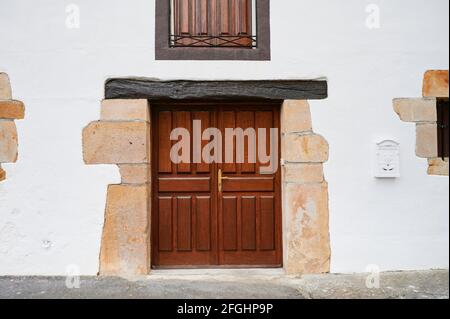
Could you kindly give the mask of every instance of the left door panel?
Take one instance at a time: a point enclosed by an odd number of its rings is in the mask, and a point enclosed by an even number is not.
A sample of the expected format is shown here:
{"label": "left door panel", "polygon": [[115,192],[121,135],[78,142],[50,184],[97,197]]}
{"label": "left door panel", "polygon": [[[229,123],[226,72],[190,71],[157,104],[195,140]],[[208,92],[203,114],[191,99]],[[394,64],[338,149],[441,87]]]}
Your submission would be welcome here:
{"label": "left door panel", "polygon": [[191,107],[189,111],[167,107],[155,107],[153,117],[153,147],[159,151],[153,157],[154,166],[153,190],[155,195],[153,202],[153,223],[152,227],[153,239],[153,264],[157,267],[169,267],[173,265],[184,266],[207,266],[217,264],[217,231],[215,225],[217,224],[215,211],[216,203],[216,197],[213,185],[215,185],[213,164],[195,163],[191,153],[189,161],[176,164],[170,159],[170,151],[175,142],[170,139],[171,133],[175,128],[182,129],[189,133],[189,144],[193,146],[193,120],[201,120],[201,131],[215,124],[215,112],[208,111],[201,108]]}

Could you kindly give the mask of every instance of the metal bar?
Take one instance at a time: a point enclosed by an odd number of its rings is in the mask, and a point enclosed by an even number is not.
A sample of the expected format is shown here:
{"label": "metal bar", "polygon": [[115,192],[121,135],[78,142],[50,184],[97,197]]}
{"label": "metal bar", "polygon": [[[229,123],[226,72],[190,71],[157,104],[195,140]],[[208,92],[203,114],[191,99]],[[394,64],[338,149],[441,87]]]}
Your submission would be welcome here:
{"label": "metal bar", "polygon": [[[172,48],[178,47],[201,48],[209,47],[246,48],[257,48],[257,6],[257,0],[250,0],[251,12],[251,35],[244,35],[246,36],[238,35],[200,35],[192,34],[194,30],[191,30],[190,35],[180,35],[174,34],[177,32],[175,26],[177,22],[175,21],[176,17],[174,16],[175,0],[169,0],[170,15],[169,22],[169,29],[170,33],[169,40],[169,47]],[[251,40],[251,45],[238,43],[242,40]],[[195,1],[194,9],[198,12],[198,1]],[[237,12],[230,12],[231,16]],[[185,41],[182,40],[192,40],[195,42]],[[183,42],[187,42],[189,44],[181,43]],[[226,43],[219,43],[224,42]]]}
{"label": "metal bar", "polygon": [[[257,45],[257,36],[228,36],[224,35],[218,36],[197,36],[175,35],[170,35],[170,47],[228,47],[251,48],[255,48]],[[237,41],[245,39],[252,41],[252,45],[247,45],[241,44]],[[188,44],[178,43],[186,39],[196,41]],[[214,40],[220,40],[226,43],[216,44],[214,43]],[[201,45],[202,42],[205,45]]]}

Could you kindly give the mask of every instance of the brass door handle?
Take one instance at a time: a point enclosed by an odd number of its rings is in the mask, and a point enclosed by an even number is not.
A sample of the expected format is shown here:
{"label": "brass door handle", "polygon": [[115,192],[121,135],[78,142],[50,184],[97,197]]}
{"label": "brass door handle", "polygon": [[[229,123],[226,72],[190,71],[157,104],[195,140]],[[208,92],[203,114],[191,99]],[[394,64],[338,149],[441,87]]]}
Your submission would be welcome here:
{"label": "brass door handle", "polygon": [[221,192],[222,192],[223,188],[223,180],[227,180],[229,179],[228,177],[224,177],[223,174],[222,169],[219,169],[218,172],[218,191]]}

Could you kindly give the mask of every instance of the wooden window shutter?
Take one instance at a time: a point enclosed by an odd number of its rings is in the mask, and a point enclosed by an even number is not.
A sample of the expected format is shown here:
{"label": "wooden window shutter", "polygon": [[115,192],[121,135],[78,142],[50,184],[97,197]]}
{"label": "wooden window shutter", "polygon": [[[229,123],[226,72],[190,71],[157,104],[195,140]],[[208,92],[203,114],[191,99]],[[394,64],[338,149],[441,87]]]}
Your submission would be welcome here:
{"label": "wooden window shutter", "polygon": [[447,98],[445,99],[438,99],[437,105],[438,121],[437,125],[438,127],[438,151],[439,157],[445,158],[449,157],[450,140],[449,121],[449,99]]}
{"label": "wooden window shutter", "polygon": [[254,45],[252,18],[254,8],[252,0],[173,0],[172,9],[173,33],[171,36],[171,42],[172,46],[185,47],[250,47]]}

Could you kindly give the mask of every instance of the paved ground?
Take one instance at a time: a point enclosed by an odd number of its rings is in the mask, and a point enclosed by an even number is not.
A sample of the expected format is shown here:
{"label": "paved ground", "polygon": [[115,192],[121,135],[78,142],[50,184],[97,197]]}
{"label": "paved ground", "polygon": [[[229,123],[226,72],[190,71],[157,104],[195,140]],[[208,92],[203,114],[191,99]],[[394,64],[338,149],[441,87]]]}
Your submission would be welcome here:
{"label": "paved ground", "polygon": [[328,275],[306,276],[298,278],[284,276],[280,271],[234,271],[187,271],[183,272],[171,271],[166,272],[155,271],[151,277],[132,280],[112,278],[81,277],[79,289],[67,289],[66,284],[66,278],[58,277],[0,277],[0,299],[45,298],[65,299],[70,298],[106,298],[110,299],[119,298],[153,299],[157,298],[186,299],[206,298],[227,299],[241,298],[258,299],[264,298],[275,299],[285,298],[290,299],[345,298],[400,298],[404,299],[421,298],[430,298],[449,299],[449,270],[442,270],[415,272],[400,272],[382,273],[380,277],[380,289],[367,289],[366,284],[367,275],[362,274],[352,275]]}

